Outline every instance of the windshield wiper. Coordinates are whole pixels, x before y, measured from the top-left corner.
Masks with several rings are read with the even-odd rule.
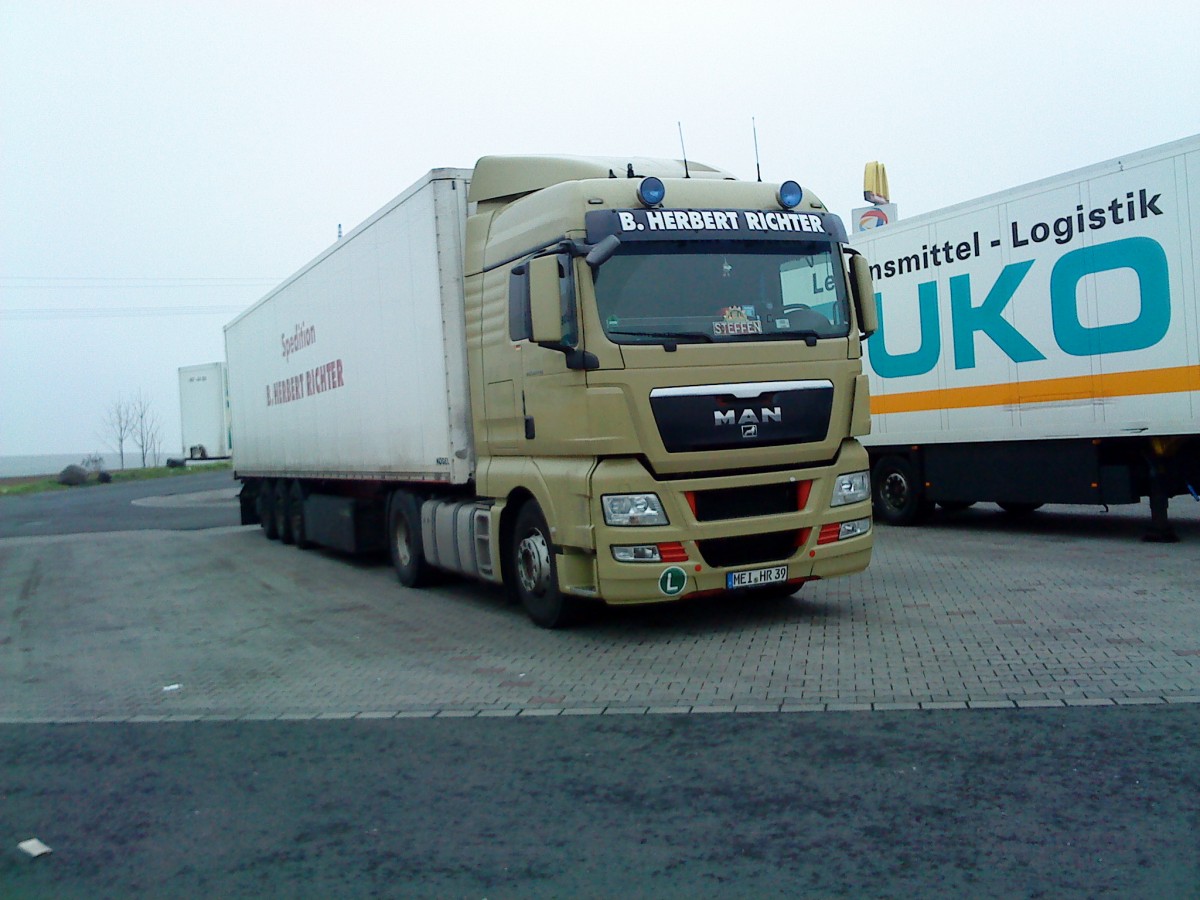
[[[609,335],[636,336],[642,336],[660,339],[663,347],[668,352],[673,352],[680,341],[691,341],[713,343],[715,338],[704,332],[673,332],[609,330]]]
[[[814,347],[822,336],[815,331],[809,330],[803,331],[788,331],[772,332],[753,335],[756,339],[775,340],[788,340],[803,339],[807,346]]]

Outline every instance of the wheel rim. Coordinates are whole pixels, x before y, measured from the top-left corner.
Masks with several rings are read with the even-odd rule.
[[[550,559],[548,546],[544,536],[540,531],[533,531],[520,542],[517,548],[517,574],[522,587],[527,593],[541,595],[545,593],[549,582],[550,572]]]
[[[408,524],[404,516],[398,516],[394,532],[394,540],[396,561],[401,567],[406,568],[410,566],[413,558]]]
[[[894,472],[886,476],[881,487],[881,495],[887,505],[894,509],[902,509],[907,501],[908,497],[908,485],[903,476]]]

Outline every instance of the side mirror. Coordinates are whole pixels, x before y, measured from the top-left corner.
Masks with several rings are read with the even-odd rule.
[[[587,254],[585,260],[593,270],[600,266],[614,255],[621,243],[619,237],[615,235],[608,235],[592,247]]]
[[[850,259],[851,286],[856,315],[860,331],[865,338],[871,335],[878,329],[878,316],[872,277],[869,264],[861,254],[853,252]]]
[[[562,345],[564,337],[559,266],[557,255],[533,258],[529,263],[530,289],[530,301],[532,341],[539,344]]]

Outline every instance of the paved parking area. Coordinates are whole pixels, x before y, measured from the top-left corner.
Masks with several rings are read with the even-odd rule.
[[[1200,505],[1176,500],[1171,507],[1182,544],[1141,544],[1145,509],[1048,509],[1019,524],[986,506],[915,529],[878,528],[874,563],[863,575],[807,585],[793,600],[740,603],[712,600],[629,610],[602,610],[577,629],[555,633],[537,629],[495,589],[456,580],[420,592],[400,588],[387,565],[269,543],[255,528],[131,532],[0,539],[0,722],[27,722],[380,717],[616,715],[1200,703]]]

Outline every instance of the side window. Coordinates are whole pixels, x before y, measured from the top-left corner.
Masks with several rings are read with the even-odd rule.
[[[578,325],[575,298],[575,291],[574,276],[571,257],[566,254],[558,254],[557,259],[559,276],[560,302],[563,313],[562,322],[564,344],[575,347],[578,343]]]
[[[511,340],[515,342],[532,339],[532,320],[530,310],[530,283],[528,265],[522,264],[512,268],[509,279],[508,309],[509,331]]]

